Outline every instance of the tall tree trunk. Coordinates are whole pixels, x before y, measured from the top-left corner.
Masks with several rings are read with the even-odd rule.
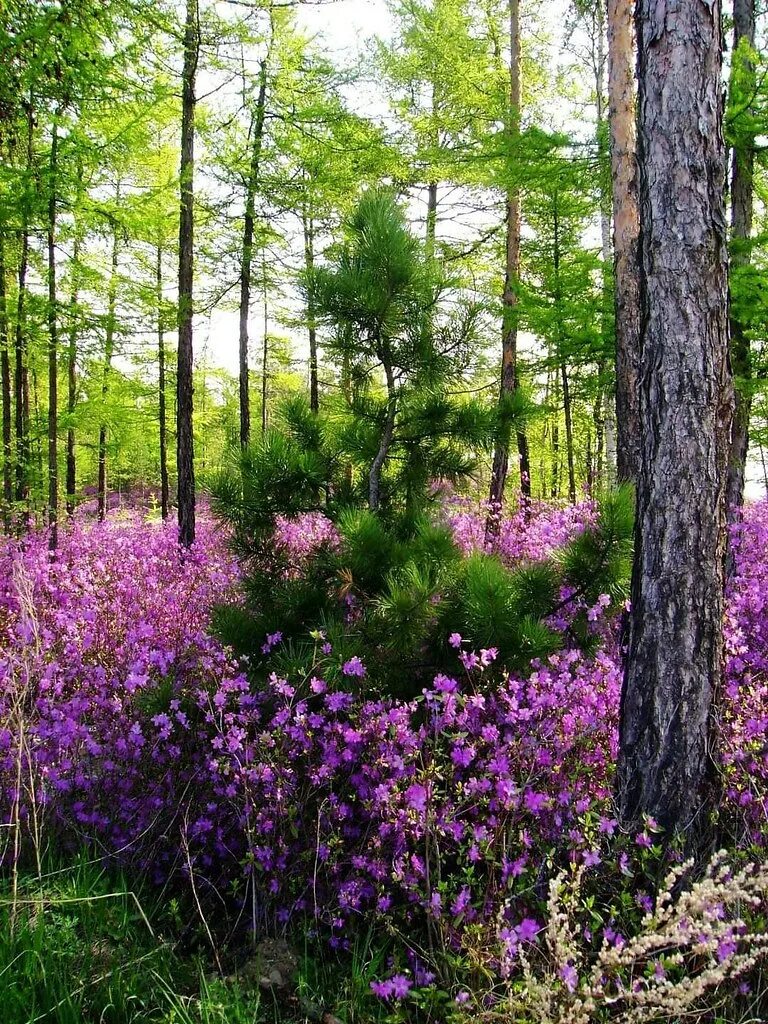
[[[72,259],[72,279],[69,305],[71,319],[68,338],[68,368],[67,408],[68,418],[66,468],[66,508],[69,515],[74,513],[76,501],[76,462],[74,416],[77,403],[77,351],[78,329],[79,275],[79,262],[81,246],[81,236],[76,225]]]
[[[638,141],[641,223],[640,453],[629,645],[621,706],[617,804],[624,824],[636,824],[647,813],[674,832],[704,825],[714,782],[716,741],[712,710],[722,677],[726,475],[733,397],[728,348],[726,223],[724,204],[725,160],[722,126],[720,2],[679,4],[674,10],[653,0],[640,0],[637,7],[639,104]]]
[[[566,453],[568,473],[568,491],[570,504],[576,504],[576,484],[574,454],[573,425],[573,416],[567,365],[565,359],[561,358],[560,365],[566,438]]]
[[[22,520],[25,525],[29,520],[29,483],[31,463],[31,451],[29,435],[30,410],[29,393],[28,348],[26,333],[26,284],[29,256],[29,217],[28,200],[25,194],[22,205],[23,224],[19,235],[19,254],[15,342],[15,421],[17,450],[16,459],[16,499],[23,507]],[[26,171],[31,173],[33,163],[34,103],[30,94],[27,108]]]
[[[605,98],[605,21],[603,0],[598,0],[596,7],[595,30],[597,34],[594,65],[596,100],[596,135],[600,189],[600,215],[602,267],[601,328],[602,351],[597,366],[597,392],[593,414],[595,429],[595,482],[599,488],[604,482],[604,476],[609,483],[614,475],[610,457],[612,453],[605,448],[606,421],[611,417],[610,406],[616,403],[606,381],[606,365],[613,340],[613,305],[614,301],[611,276],[609,269],[612,257],[611,240],[611,183],[609,141],[609,128],[606,121]],[[604,455],[607,470],[604,474]]]
[[[198,0],[187,0],[184,45],[184,59],[182,89],[182,124],[181,131],[178,322],[177,401],[177,463],[179,543],[189,548],[195,540],[195,488],[193,420],[193,285],[194,261],[193,239],[194,225],[194,169],[195,87],[199,48]]]
[[[114,228],[108,296],[104,359],[102,375],[102,419],[99,431],[98,454],[98,519],[104,521],[107,509],[107,426],[105,418],[114,347],[116,319],[117,279],[119,244],[118,228],[116,224]]]
[[[53,117],[49,172],[49,189],[47,235],[48,312],[48,507],[49,545],[52,551],[56,549],[58,542],[58,331],[56,259],[57,184],[58,174],[58,113]]]
[[[267,400],[268,396],[268,363],[269,347],[268,324],[268,290],[267,283],[266,262],[264,257],[262,261],[263,281],[263,341],[262,364],[261,409],[261,431],[263,435],[266,431],[268,420]]]
[[[5,252],[4,254],[4,237],[0,233],[0,378],[2,397],[3,470],[3,490],[4,524],[7,532],[10,528],[13,497],[12,411],[11,398],[11,370],[9,348],[9,328],[7,306]]]
[[[633,0],[607,0],[608,54],[608,82],[611,170],[613,190],[614,260],[614,286],[615,290],[617,474],[619,481],[633,481],[636,477],[639,458],[639,398],[640,324],[639,260],[639,208],[637,187],[634,64]]]
[[[310,410],[315,413],[319,412],[318,352],[317,344],[316,318],[311,289],[307,301],[307,317],[310,359],[309,363],[310,377]],[[307,274],[311,274],[314,268],[314,222],[312,214],[305,208],[302,216],[304,240],[305,268]]]
[[[508,189],[506,201],[506,260],[503,298],[502,361],[500,391],[500,406],[519,386],[517,371],[518,295],[521,220],[519,186],[515,183]],[[510,159],[519,145],[521,100],[521,61],[520,6],[519,0],[509,0],[510,59],[509,70],[509,113],[507,127],[507,139]],[[486,522],[486,544],[494,540],[500,526],[498,510],[502,507],[509,463],[509,436],[502,430],[495,447],[489,496],[489,515]],[[525,497],[530,497],[530,463],[527,439],[522,431],[517,431],[517,438],[520,461],[521,491]]]
[[[166,373],[166,358],[164,334],[163,275],[162,265],[163,255],[162,245],[158,243],[156,253],[156,286],[158,365],[158,397],[160,470],[161,482],[161,514],[164,521],[169,515],[170,496],[167,451]]]
[[[561,254],[560,245],[560,224],[558,202],[558,196],[556,192],[553,197],[553,255],[555,319],[555,332],[558,366],[562,388],[563,405],[566,439],[566,455],[568,474],[568,491],[570,503],[575,504],[576,498],[576,487],[573,430],[573,414],[567,365],[563,349],[562,320],[560,313],[562,295],[560,277]]]
[[[438,186],[437,182],[429,182],[427,190],[427,206],[425,246],[426,252],[430,257],[434,255],[436,239]]]
[[[387,386],[387,408],[384,426],[378,451],[371,466],[369,474],[369,509],[375,511],[379,509],[381,494],[381,474],[393,440],[397,407],[397,396],[393,369],[386,356],[382,361],[385,373]]]
[[[267,75],[267,57],[260,62],[257,105],[253,120],[253,134],[250,164],[246,190],[240,284],[239,333],[239,387],[240,409],[240,441],[242,446],[246,446],[250,439],[249,339],[248,322],[250,309],[255,213],[255,200],[258,184],[265,118]]]
[[[738,384],[735,393],[734,419],[729,456],[727,494],[727,509],[731,521],[738,520],[743,502],[746,460],[748,452],[751,399],[750,386],[751,374],[750,342],[746,327],[731,306],[730,319],[732,368]],[[754,146],[749,139],[745,144],[737,143],[733,146],[731,168],[731,269],[736,272],[751,262],[750,243],[753,214]],[[755,89],[755,70],[752,57],[755,39],[755,0],[734,0],[733,66],[732,77],[736,75],[742,88],[750,95]]]

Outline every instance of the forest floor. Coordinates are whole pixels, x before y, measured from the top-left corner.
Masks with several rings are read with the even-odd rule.
[[[582,931],[622,950],[617,914],[639,928],[649,899],[645,885],[658,872],[653,822],[623,847],[614,847],[610,794],[620,676],[608,598],[584,610],[595,638],[587,655],[566,648],[519,680],[506,677],[480,692],[477,673],[491,672],[492,654],[460,651],[465,678],[439,676],[417,701],[377,700],[352,690],[327,693],[315,677],[305,699],[274,675],[268,713],[252,698],[242,668],[209,632],[213,607],[238,600],[240,571],[221,529],[203,517],[195,549],[180,559],[173,528],[132,513],[64,530],[57,560],[50,560],[43,535],[0,551],[0,556],[0,804],[0,1019],[1,1023],[238,1024],[273,1021],[353,1022],[494,1019],[511,1005],[508,979],[532,958],[561,1004],[556,1021],[571,1020],[568,1000],[580,991],[575,955],[546,966],[552,951],[545,865],[555,869],[553,834],[567,835],[562,863],[592,885],[579,908],[592,915]],[[722,712],[722,762],[728,805],[726,826],[738,856],[764,861],[768,791],[768,504],[752,505],[737,544],[739,574],[729,598],[726,634],[728,669]],[[508,561],[557,549],[590,518],[590,509],[550,508],[501,531]],[[707,936],[691,939],[696,972],[747,954],[747,924],[723,925],[707,911]],[[699,1019],[734,1021],[763,1019],[765,983],[757,957],[727,1014]],[[453,520],[457,542],[469,551],[481,541],[480,521],[467,511]],[[617,904],[601,905],[611,856],[629,881]],[[643,985],[650,985],[673,967],[662,958],[643,963]],[[434,841],[445,876],[437,882],[422,876]],[[342,668],[350,687],[362,673],[350,661]],[[422,922],[424,939],[407,935],[408,922]],[[537,1011],[528,1009],[515,1019],[534,1022]],[[433,733],[423,715],[436,708]]]

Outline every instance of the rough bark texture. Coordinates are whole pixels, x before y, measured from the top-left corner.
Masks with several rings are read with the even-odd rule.
[[[259,90],[253,122],[253,133],[250,164],[246,192],[241,267],[239,321],[239,388],[240,410],[240,441],[243,446],[247,445],[250,439],[249,339],[248,325],[251,296],[251,282],[255,217],[255,201],[258,183],[265,117],[267,75],[267,59],[260,61],[259,80]]]
[[[104,358],[102,377],[102,421],[100,425],[98,448],[98,518],[102,521],[106,518],[107,504],[107,426],[104,417],[106,410],[114,349],[116,318],[118,253],[119,238],[116,225],[114,229],[108,295]]]
[[[58,541],[58,327],[57,304],[56,249],[58,156],[58,129],[57,118],[53,117],[52,134],[49,169],[49,189],[47,234],[48,316],[48,505],[49,545],[52,550],[56,549]]]
[[[728,354],[726,229],[724,203],[725,156],[722,127],[720,2],[671,4],[640,0],[637,9],[639,93],[638,142],[641,224],[640,459],[637,480],[636,545],[628,655],[621,706],[618,799],[621,818],[628,825],[648,813],[672,831],[698,829],[714,787],[712,708],[721,680],[725,531],[725,475],[733,405],[732,382]]]
[[[751,403],[750,383],[751,375],[750,340],[745,326],[731,308],[730,319],[732,364],[734,374],[740,384],[735,393],[735,410],[728,469],[727,506],[731,521],[738,520],[743,502],[746,460],[748,452]],[[735,144],[732,151],[731,170],[731,235],[732,243],[731,266],[735,269],[748,265],[751,259],[749,244],[752,229],[753,209],[754,147],[750,140],[745,144]],[[749,89],[754,86],[755,73],[751,57],[739,49],[742,40],[752,48],[755,40],[755,11],[754,0],[734,0],[733,60],[739,63],[741,83]]]
[[[11,379],[8,326],[6,284],[6,271],[4,253],[4,240],[0,234],[0,379],[2,398],[3,471],[3,500],[6,530],[10,523],[10,511],[13,500],[13,466],[12,433]]]
[[[161,486],[161,513],[164,521],[167,517],[169,512],[170,498],[167,450],[166,378],[163,297],[163,273],[162,269],[163,251],[162,246],[158,244],[156,255],[156,284],[158,363],[158,404],[159,426],[159,447]]]
[[[179,305],[178,318],[177,407],[177,463],[179,542],[186,547],[191,546],[195,538],[195,487],[193,421],[193,233],[195,98],[195,85],[199,44],[197,0],[187,0],[183,68],[180,182],[179,267],[178,290]]]
[[[517,285],[519,276],[521,219],[519,188],[515,185],[509,189],[506,201],[506,255],[502,328],[502,360],[500,390],[500,403],[519,386],[517,371],[518,300]],[[519,142],[521,99],[521,48],[519,0],[509,0],[510,54],[509,76],[510,80],[509,111],[507,130],[510,155]],[[486,542],[492,541],[499,527],[498,509],[502,506],[509,464],[509,438],[502,433],[496,444],[493,461],[489,497],[489,514],[486,526]],[[522,432],[517,432],[517,441],[520,460],[521,490],[526,497],[530,496],[530,465],[527,439]]]
[[[639,209],[637,188],[634,66],[632,0],[607,0],[608,54],[608,84],[611,170],[613,190],[614,267],[616,327],[616,419],[617,475],[620,481],[635,480],[639,456],[639,347],[640,325],[639,272]]]

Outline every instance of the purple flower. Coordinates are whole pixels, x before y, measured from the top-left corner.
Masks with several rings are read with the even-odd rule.
[[[448,643],[454,648],[457,649],[462,645],[463,639],[461,635],[457,632],[453,632],[449,637]]]
[[[363,678],[366,674],[366,669],[359,657],[355,656],[343,664],[342,671],[344,675]]]

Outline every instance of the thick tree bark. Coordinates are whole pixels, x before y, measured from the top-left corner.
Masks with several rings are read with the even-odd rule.
[[[66,468],[66,508],[69,515],[74,514],[76,499],[76,466],[75,433],[73,419],[77,403],[77,359],[79,280],[79,263],[81,244],[81,236],[76,226],[72,258],[72,274],[71,293],[69,303],[71,320],[69,328],[67,370],[68,385],[67,390],[67,408],[68,418]]]
[[[246,189],[246,195],[241,266],[239,321],[239,387],[240,409],[240,441],[242,446],[246,446],[250,439],[249,339],[248,324],[251,295],[251,280],[255,218],[255,200],[258,184],[265,118],[267,75],[267,58],[260,62],[258,98],[253,123],[253,134],[250,165]]]
[[[750,387],[751,375],[750,342],[746,326],[730,307],[731,353],[733,371],[739,385],[736,390],[733,428],[729,455],[727,497],[727,507],[731,521],[738,520],[743,502],[746,460],[748,452],[751,399]],[[733,145],[731,167],[731,268],[735,270],[750,264],[751,258],[749,242],[752,230],[753,210],[754,149],[751,143]],[[755,0],[734,0],[733,11],[734,20],[733,49],[734,73],[738,73],[742,86],[751,91],[755,84],[755,73],[751,53],[745,54],[740,47],[746,44],[751,52],[755,41]]]
[[[11,371],[9,345],[9,327],[7,310],[6,273],[3,235],[0,235],[0,379],[2,398],[3,471],[3,491],[4,523],[7,531],[10,527],[13,498],[13,461],[12,436]]]
[[[637,190],[634,63],[634,37],[632,17],[633,0],[607,0],[608,56],[608,83],[611,169],[613,192],[615,318],[616,322],[616,394],[617,476],[620,481],[633,481],[636,476],[639,457],[639,361],[640,341],[639,254],[639,208]]]
[[[393,369],[386,356],[382,361],[387,383],[387,410],[379,448],[370,469],[369,478],[369,507],[373,512],[379,508],[381,493],[381,476],[394,436],[397,407],[397,394]]]
[[[156,254],[156,291],[158,358],[158,404],[159,426],[159,448],[161,487],[161,514],[164,521],[169,515],[170,496],[167,451],[166,371],[166,358],[164,332],[163,286],[163,273],[162,269],[163,247],[158,243]]]
[[[57,192],[58,166],[58,123],[56,114],[53,119],[49,169],[49,189],[47,235],[48,314],[48,505],[49,547],[54,551],[58,543],[58,330],[56,260]]]
[[[195,86],[199,47],[198,12],[197,0],[187,0],[183,65],[180,188],[178,311],[177,410],[177,463],[179,542],[185,547],[191,546],[195,538],[195,487],[193,419],[193,285],[194,263],[193,239],[194,225],[194,170]]]
[[[518,300],[517,287],[519,278],[521,221],[519,188],[515,182],[508,190],[506,201],[506,255],[502,326],[502,360],[500,390],[500,404],[519,387],[517,368]],[[521,100],[521,59],[520,0],[509,0],[510,57],[509,74],[510,87],[507,132],[510,156],[519,143]],[[509,437],[503,431],[496,442],[494,454],[489,495],[489,513],[486,523],[486,543],[493,543],[500,525],[499,511],[503,503],[509,464]],[[529,450],[526,435],[521,431],[517,431],[517,442],[520,465],[521,493],[529,498],[531,491]]]
[[[98,452],[98,517],[101,522],[106,518],[107,504],[107,427],[105,416],[109,392],[109,381],[111,373],[116,323],[117,273],[118,268],[119,238],[117,224],[114,228],[108,296],[104,359],[102,378],[102,420],[99,431]]]
[[[316,318],[313,299],[310,291],[307,301],[307,319],[309,343],[310,399],[311,412],[319,413],[318,351],[317,343]],[[314,268],[314,221],[311,213],[305,208],[302,216],[304,240],[305,266],[306,273],[311,275]]]
[[[640,458],[637,479],[636,543],[628,656],[621,704],[617,802],[624,824],[637,824],[646,813],[672,832],[690,829],[694,839],[713,795],[715,734],[712,710],[722,676],[726,469],[733,404],[732,381],[728,355],[726,226],[724,203],[725,156],[722,129],[720,1],[677,4],[674,8],[649,0],[639,0],[637,11],[639,92],[638,145],[641,222]]]

